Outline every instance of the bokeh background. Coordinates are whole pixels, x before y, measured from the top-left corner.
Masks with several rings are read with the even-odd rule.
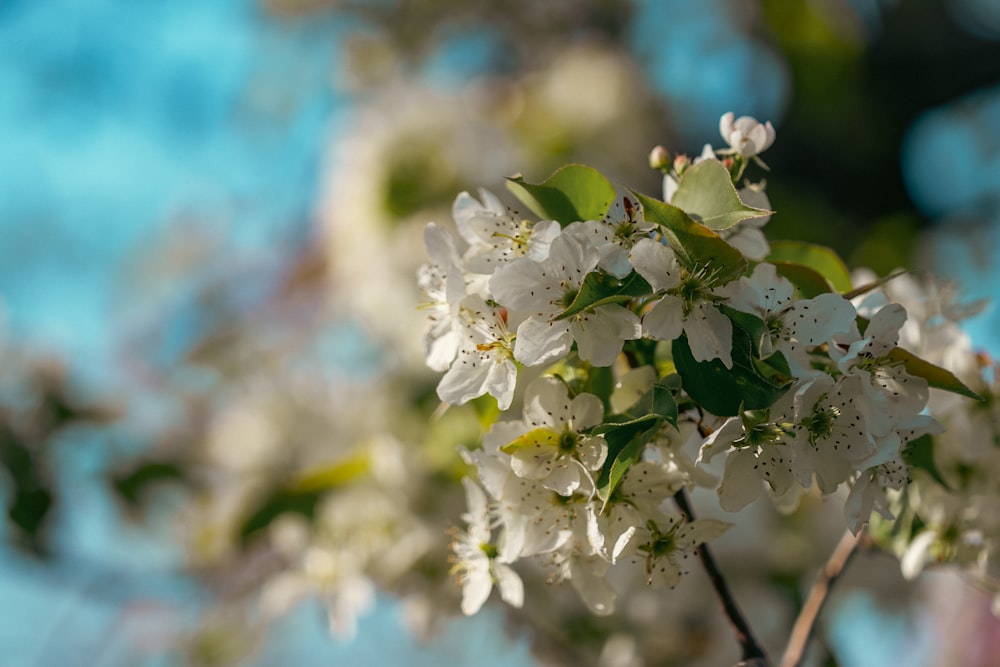
[[[117,0],[3,0],[0,7],[0,490],[7,520],[0,525],[0,651],[5,665],[533,665],[567,650],[539,635],[537,618],[506,619],[498,606],[472,619],[436,620],[456,595],[438,591],[447,577],[447,526],[458,522],[462,501],[455,444],[472,444],[477,426],[474,413],[451,413],[444,426],[429,426],[435,378],[422,369],[414,269],[422,260],[421,228],[427,220],[447,220],[455,193],[484,186],[500,192],[503,177],[520,171],[536,182],[567,161],[589,163],[616,181],[657,193],[660,179],[645,163],[653,144],[692,154],[718,139],[718,116],[729,110],[774,122],[779,140],[767,154],[772,238],[796,238],[832,246],[855,268],[923,267],[960,282],[968,299],[992,297],[1000,280],[1000,9],[994,0],[632,0],[516,0],[239,0],[148,2]],[[822,637],[840,665],[882,665],[906,651],[908,665],[948,663],[929,628],[950,614],[997,645],[985,598],[951,580],[930,578],[923,593],[898,593],[876,558],[860,568],[874,591],[846,587],[833,606]],[[799,563],[768,561],[769,593],[746,588],[781,636],[782,596],[794,598],[819,549]],[[977,346],[1000,355],[1000,315],[994,307],[966,324]],[[573,637],[608,639],[612,631],[578,618]],[[369,512],[351,524],[336,505],[344,496]],[[752,532],[741,537],[747,553],[768,560]],[[737,540],[729,561],[746,565]]]

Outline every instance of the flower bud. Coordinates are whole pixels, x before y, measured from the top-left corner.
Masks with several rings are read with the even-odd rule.
[[[679,177],[684,172],[691,163],[690,158],[686,155],[682,154],[675,157],[673,164],[674,171]]]
[[[651,151],[649,155],[649,164],[652,169],[664,172],[670,168],[670,156],[668,151],[661,145],[656,145]]]

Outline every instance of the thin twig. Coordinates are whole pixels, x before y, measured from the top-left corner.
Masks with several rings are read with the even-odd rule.
[[[795,622],[780,667],[799,667],[803,658],[809,641],[813,634],[817,620],[829,596],[830,591],[843,572],[860,545],[868,541],[867,533],[864,528],[855,536],[850,530],[846,531],[824,567],[819,573]]]
[[[755,660],[759,663],[767,663],[767,655],[755,638],[749,624],[737,604],[724,577],[718,567],[709,549],[707,544],[701,544],[698,549],[698,554],[715,590],[724,612],[731,625],[742,650],[742,661],[748,661]],[[683,488],[674,495],[675,502],[688,521],[694,521],[695,519],[686,490]]]

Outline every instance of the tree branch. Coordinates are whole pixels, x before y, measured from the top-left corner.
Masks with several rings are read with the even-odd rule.
[[[701,544],[698,549],[699,557],[710,579],[725,614],[731,625],[742,650],[742,661],[747,662],[752,661],[756,664],[763,665],[767,664],[767,655],[755,638],[751,629],[743,614],[739,608],[730,590],[709,549],[707,544]],[[674,495],[674,501],[689,522],[695,519],[686,490],[683,488]]]
[[[847,530],[824,567],[819,573],[795,622],[780,667],[798,667],[803,659],[808,643],[813,634],[817,620],[829,596],[831,589],[861,545],[869,541],[866,530],[862,529],[856,536]]]

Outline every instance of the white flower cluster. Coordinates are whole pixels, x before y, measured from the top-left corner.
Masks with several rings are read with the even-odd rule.
[[[880,526],[876,533],[900,558],[904,577],[913,578],[929,565],[956,564],[994,593],[994,613],[1000,613],[1000,465],[1000,413],[996,399],[1000,391],[1000,365],[982,354],[975,354],[968,336],[958,322],[981,311],[987,305],[981,302],[965,306],[957,304],[954,287],[903,275],[873,292],[857,305],[860,312],[880,308],[895,300],[905,305],[911,316],[900,332],[901,343],[928,361],[953,369],[984,401],[971,401],[940,391],[930,396],[929,409],[940,416],[945,429],[923,444],[929,465],[923,469],[912,469],[906,485],[890,491],[884,503],[898,519],[890,525]]]
[[[928,380],[907,370],[930,366],[897,346],[908,314],[899,304],[869,299],[856,308],[878,285],[837,290],[823,275],[794,261],[765,261],[771,251],[760,230],[770,213],[762,185],[740,184],[745,166],[775,140],[771,125],[727,114],[720,124],[728,148],[715,152],[709,146],[695,162],[681,156],[665,169],[663,201],[626,195],[598,219],[526,221],[488,192],[459,195],[452,209],[458,237],[431,222],[424,233],[431,261],[418,276],[428,300],[427,364],[444,374],[437,391],[444,402],[458,405],[489,393],[504,414],[513,405],[520,367],[549,368],[524,388],[522,418],[500,417],[468,460],[477,467],[481,486],[467,480],[468,530],[457,537],[453,554],[464,592],[463,612],[475,613],[497,583],[504,601],[520,606],[525,593],[511,564],[526,557],[541,558],[553,568],[554,580],[569,580],[593,612],[606,615],[614,609],[615,591],[608,582],[609,568],[623,561],[643,562],[648,585],[675,587],[699,545],[724,533],[728,523],[696,519],[674,508],[671,498],[685,487],[715,481],[700,465],[724,455],[724,473],[717,492],[722,510],[738,511],[767,491],[781,504],[790,505],[809,488],[827,495],[849,487],[845,508],[849,528],[858,532],[874,511],[890,516],[890,494],[908,484],[907,443],[943,430],[927,412]],[[684,450],[685,442],[701,446],[696,462]]]

